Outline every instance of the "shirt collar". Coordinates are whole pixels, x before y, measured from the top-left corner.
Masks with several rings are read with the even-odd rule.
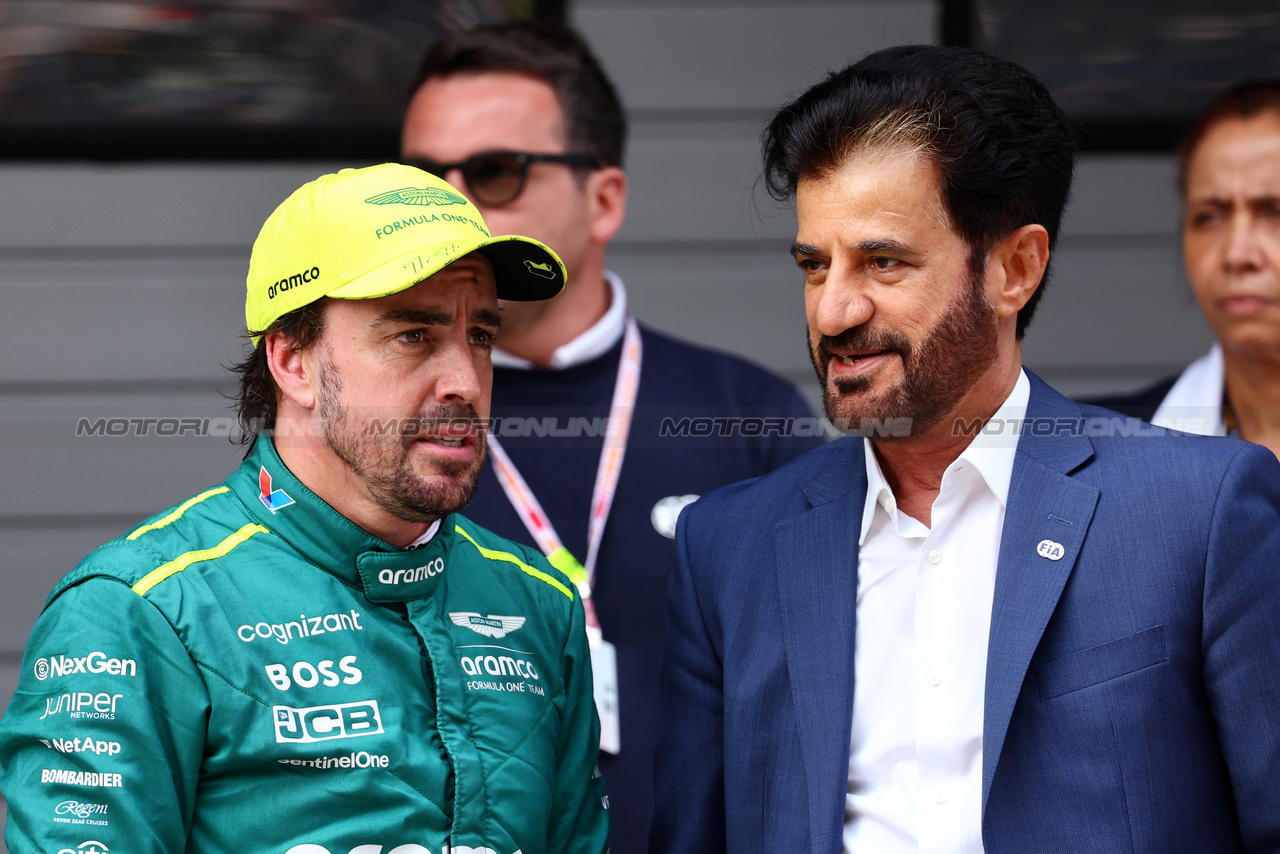
[[[1225,360],[1221,345],[1215,343],[1208,354],[1190,365],[1179,377],[1164,398],[1151,420],[1154,425],[1180,431],[1209,435],[1226,435],[1226,427],[1222,414],[1225,384]]]
[[[225,482],[249,512],[265,528],[283,539],[308,561],[353,587],[362,589],[371,602],[405,601],[426,597],[440,584],[455,542],[453,515],[440,520],[415,542],[416,548],[403,549],[388,543],[359,527],[306,487],[282,462],[270,436],[259,436],[246,460]]]
[[[618,345],[624,335],[627,313],[627,297],[622,281],[614,272],[605,270],[604,277],[611,289],[611,304],[603,317],[583,333],[554,351],[548,367],[553,370],[562,370],[589,362],[605,354]],[[530,370],[537,367],[534,363],[495,347],[492,353],[492,363],[495,368]]]
[[[1024,422],[1030,394],[1030,383],[1025,371],[1020,370],[1017,381],[1006,399],[959,456],[944,472],[944,479],[964,461],[973,466],[1002,507],[1006,507],[1018,440]],[[896,508],[896,501],[869,440],[864,439],[867,485],[858,544],[864,545],[877,505],[892,517]]]

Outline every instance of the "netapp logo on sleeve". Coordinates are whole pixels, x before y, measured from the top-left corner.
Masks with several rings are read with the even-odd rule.
[[[372,700],[358,702],[302,708],[273,706],[272,711],[277,743],[288,744],[306,743],[379,734],[384,732],[377,702]]]
[[[122,775],[115,773],[83,772],[62,769],[42,769],[41,778],[41,783],[48,783],[87,787],[118,788],[122,787]]]
[[[121,752],[122,747],[120,742],[112,741],[98,740],[87,738],[53,739],[38,739],[44,745],[65,754],[85,752],[108,756],[115,755]]]

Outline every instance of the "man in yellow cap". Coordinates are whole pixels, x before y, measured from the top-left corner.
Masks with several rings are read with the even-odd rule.
[[[609,803],[594,762],[599,738],[582,601],[570,581],[536,551],[502,539],[457,514],[471,498],[485,454],[493,343],[502,324],[498,300],[545,300],[563,288],[564,266],[548,247],[525,237],[491,237],[477,209],[445,182],[409,166],[384,165],[323,176],[299,189],[269,217],[255,244],[249,270],[246,321],[255,349],[241,365],[240,415],[254,443],[242,467],[225,480],[97,549],[57,585],[28,643],[18,691],[0,726],[0,781],[10,809],[5,838],[10,851],[266,851],[281,854],[543,854],[605,850]]]
[[[556,301],[507,305],[505,333],[494,355],[494,439],[470,513],[498,534],[535,545],[581,583],[587,607],[602,728],[600,767],[611,792],[612,854],[640,854],[647,850],[666,583],[676,561],[675,530],[682,509],[699,496],[733,482],[766,474],[821,444],[820,427],[794,388],[782,378],[739,358],[669,337],[631,316],[633,287],[607,267],[606,252],[625,221],[629,179],[623,168],[627,118],[607,74],[581,35],[562,25],[520,19],[455,33],[431,46],[421,64],[402,126],[402,157],[445,178],[479,207],[494,232],[531,235],[550,245],[565,261],[569,281]],[[696,275],[684,283],[691,300],[699,289]],[[729,324],[731,311],[704,322]]]

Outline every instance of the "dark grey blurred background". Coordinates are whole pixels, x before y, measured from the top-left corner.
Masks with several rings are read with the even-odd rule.
[[[366,163],[357,157],[301,160],[319,133],[341,134],[340,123],[378,125],[358,98],[332,114],[297,96],[297,130],[259,136],[262,158],[240,149],[231,161],[185,160],[152,139],[159,160],[92,162],[107,147],[129,143],[118,128],[82,126],[11,93],[0,97],[0,132],[26,131],[0,140],[0,149],[46,140],[52,160],[0,159],[0,639],[0,708],[6,706],[17,679],[25,639],[48,591],[86,552],[148,516],[218,482],[237,464],[241,451],[224,438],[233,417],[221,395],[232,387],[222,366],[240,358],[244,277],[252,241],[263,218],[293,189],[324,171]],[[872,50],[899,43],[937,42],[968,20],[971,40],[1003,47],[1013,59],[1046,58],[1077,95],[1107,77],[1088,70],[1110,62],[1159,80],[1171,66],[1136,61],[1121,42],[1100,44],[1064,27],[1030,27],[1030,33],[1086,60],[1064,70],[1062,54],[1029,46],[1018,8],[996,1],[942,5],[941,0],[689,0],[575,0],[567,18],[586,33],[619,87],[633,123],[627,162],[632,187],[627,223],[609,252],[609,265],[624,277],[636,314],[661,330],[750,358],[790,377],[818,404],[805,349],[800,281],[787,254],[795,219],[757,190],[759,129],[775,108],[824,74]],[[1055,277],[1025,343],[1025,363],[1069,395],[1127,390],[1174,372],[1206,351],[1211,341],[1181,270],[1173,156],[1148,140],[1143,151],[1090,151],[1081,158],[1074,199],[1054,261]],[[1241,35],[1218,3],[1160,3],[1177,21],[1161,32],[1199,44]],[[0,86],[20,73],[22,44],[56,45],[58,33],[22,31],[29,0],[0,1]],[[248,97],[207,104],[217,127],[259,116]],[[1123,133],[1142,134],[1142,100],[1111,120]],[[171,88],[177,105],[191,104],[190,76],[136,84]],[[126,16],[140,5],[95,0],[61,5]],[[1275,42],[1280,21],[1265,7],[1247,26]],[[495,4],[439,3],[453,15],[490,14]],[[148,418],[169,420],[129,424],[126,436],[78,435]],[[375,60],[330,69],[387,70]],[[214,133],[207,144],[246,147]],[[243,1],[244,12],[281,3]],[[286,86],[271,103],[290,103]],[[293,6],[342,6],[297,0]]]

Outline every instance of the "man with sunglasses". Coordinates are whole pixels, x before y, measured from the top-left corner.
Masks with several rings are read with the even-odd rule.
[[[603,734],[600,765],[610,792],[612,851],[624,854],[644,851],[651,808],[651,780],[665,586],[675,560],[674,523],[683,505],[719,486],[765,473],[820,443],[820,438],[796,436],[814,426],[804,402],[785,381],[741,360],[688,345],[638,326],[627,311],[627,293],[618,277],[605,269],[605,249],[624,221],[628,179],[621,166],[626,123],[617,94],[580,36],[568,28],[531,21],[483,27],[447,38],[430,49],[421,66],[402,132],[403,160],[442,176],[477,204],[494,234],[530,234],[553,248],[565,262],[568,279],[563,294],[543,303],[503,304],[503,333],[494,352],[494,403],[489,458],[469,514],[501,535],[535,544],[585,592]],[[675,426],[696,422],[713,427],[712,436],[673,436]]]

